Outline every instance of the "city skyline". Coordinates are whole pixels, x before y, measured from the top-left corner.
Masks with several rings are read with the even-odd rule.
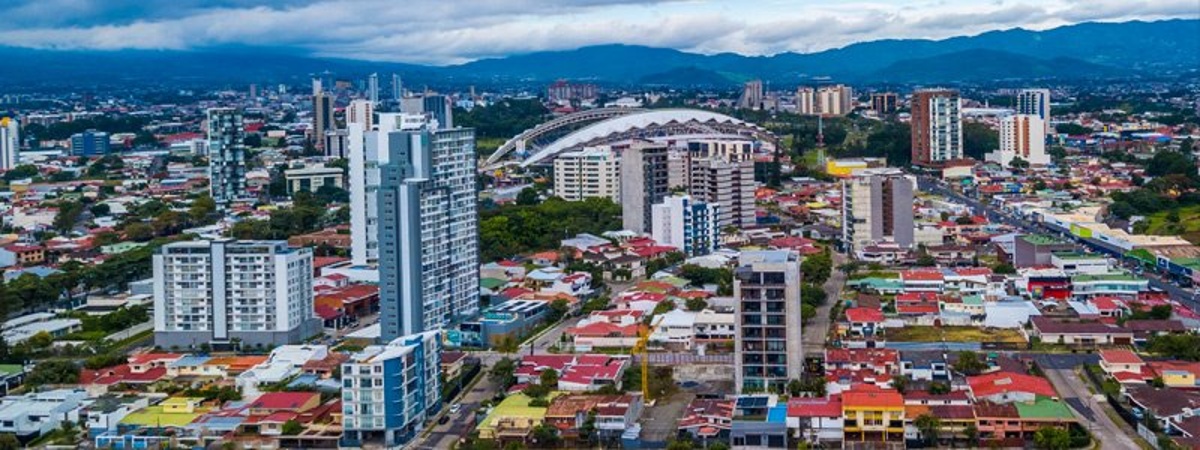
[[[64,50],[118,50],[123,49],[198,50],[233,46],[272,49],[315,56],[444,65],[546,50],[565,50],[600,44],[646,45],[707,54],[730,52],[748,55],[768,55],[786,52],[811,53],[879,39],[941,39],[1015,28],[1044,30],[1077,23],[1200,18],[1200,13],[1191,0],[1148,2],[1081,2],[1076,0],[991,2],[974,0],[953,2],[903,1],[841,3],[823,0],[800,5],[782,1],[767,2],[750,11],[731,1],[658,1],[647,4],[616,0],[590,0],[571,2],[528,0],[477,5],[432,3],[395,8],[389,3],[370,0],[343,2],[317,0],[189,2],[96,2],[80,0],[18,3],[5,11],[12,20],[0,27],[0,37],[7,46]]]

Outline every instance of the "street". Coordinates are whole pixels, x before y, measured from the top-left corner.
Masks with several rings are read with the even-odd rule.
[[[827,297],[825,304],[818,307],[815,317],[802,327],[802,347],[805,357],[823,355],[831,322],[830,312],[834,304],[839,301],[841,292],[846,280],[846,275],[838,269],[838,266],[846,262],[846,257],[841,253],[834,251],[832,255],[832,272],[830,277],[823,286]]]
[[[432,418],[435,422],[429,434],[417,440],[407,448],[414,450],[438,450],[450,448],[461,437],[469,435],[475,425],[474,415],[484,401],[492,398],[499,387],[489,379],[487,366],[481,370],[479,382],[456,401],[462,405],[456,414],[449,413],[449,405],[453,403],[448,401],[442,414],[450,415],[450,420],[444,424],[437,424],[436,421],[440,416]]]
[[[1107,412],[1109,407],[1101,394],[1091,394],[1086,383],[1076,372],[1076,368],[1082,368],[1082,364],[1077,361],[1078,355],[1043,355],[1034,356],[1048,379],[1059,393],[1063,400],[1075,413],[1081,422],[1101,445],[1101,449],[1122,450],[1140,448],[1131,437],[1135,433],[1126,423],[1115,423]]]

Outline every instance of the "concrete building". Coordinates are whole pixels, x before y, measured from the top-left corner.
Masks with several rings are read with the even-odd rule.
[[[589,147],[578,151],[561,154],[554,161],[554,195],[569,201],[578,201],[588,198],[607,198],[615,201],[619,200],[620,188],[620,160],[610,147]]]
[[[807,115],[839,116],[848,114],[853,108],[853,89],[848,86],[840,85],[824,86],[815,89],[808,87],[800,87],[797,91],[796,105],[798,114]]]
[[[243,117],[241,111],[231,108],[214,108],[207,111],[210,184],[210,195],[220,208],[246,197],[246,170]]]
[[[329,157],[343,159],[348,158],[349,146],[349,134],[347,130],[341,129],[327,131],[324,138],[325,142],[324,154]]]
[[[312,98],[313,106],[313,133],[312,135],[316,148],[323,151],[325,147],[324,137],[327,131],[330,131],[336,128],[334,116],[334,97],[328,93],[323,92],[315,92]]]
[[[355,100],[350,102],[349,106],[346,110],[346,124],[359,124],[363,125],[365,129],[371,129],[374,125],[375,102],[368,100]],[[373,78],[376,75],[372,74]]]
[[[1049,163],[1050,159],[1045,150],[1045,128],[1044,120],[1034,114],[1018,114],[1003,117],[1000,122],[999,139],[999,150],[987,154],[986,159],[1007,167],[1014,159],[1019,158],[1033,165],[1045,165]]]
[[[749,141],[726,141],[706,140],[688,142],[690,165],[688,191],[695,199],[719,206],[718,229],[729,226],[746,227],[756,225],[754,167],[752,145]]]
[[[446,327],[462,319],[473,317],[479,312],[479,262],[475,140],[473,129],[426,129],[391,132],[386,149],[388,163],[381,165],[377,201],[382,339],[390,340],[403,336]]]
[[[668,192],[668,181],[667,146],[646,141],[635,141],[621,151],[620,192],[620,203],[622,207],[622,216],[624,229],[640,233],[648,232],[651,224],[651,211],[654,204],[661,202]]]
[[[89,397],[88,393],[81,389],[59,389],[0,398],[0,433],[7,433],[26,443],[45,433],[51,432],[59,428],[64,421],[78,422],[81,410]]]
[[[109,133],[97,131],[92,128],[81,133],[76,133],[71,136],[71,147],[70,154],[76,156],[102,156],[108,154],[110,149]]]
[[[890,241],[904,247],[911,247],[914,241],[913,208],[913,193],[916,183],[914,178],[898,169],[890,168],[881,169],[863,169],[842,182],[842,224],[843,240],[848,252],[852,253],[869,244]]]
[[[899,99],[897,94],[892,92],[884,92],[882,93],[873,93],[871,97],[871,108],[876,114],[881,115],[893,114],[899,109]]]
[[[738,103],[739,108],[746,109],[760,109],[762,106],[764,95],[763,85],[761,80],[753,80],[745,83],[743,87],[743,91]]]
[[[797,254],[787,251],[742,252],[734,278],[734,293],[736,306],[735,355],[735,380],[738,391],[784,389],[790,379],[800,379],[803,369],[802,330],[800,312],[801,302],[800,298],[801,284],[800,259]]]
[[[441,405],[439,377],[442,333],[437,330],[392,339],[388,344],[370,346],[351,356],[350,360],[342,365],[343,445],[350,447],[361,447],[369,443],[380,443],[387,448],[393,448],[407,444],[421,430],[426,420],[436,414]]]
[[[912,104],[911,128],[912,132],[912,163],[918,165],[939,164],[948,161],[964,158],[963,148],[961,100],[956,90],[922,90],[914,93]]]
[[[401,112],[409,114],[419,114],[424,115],[431,124],[436,120],[436,128],[441,129],[448,129],[453,128],[452,109],[452,101],[448,96],[437,94],[427,93],[421,96],[403,98],[401,101]]]
[[[368,76],[367,91],[368,100],[371,105],[377,105],[379,102],[379,81],[377,73],[373,73]]]
[[[1012,256],[1012,263],[1015,268],[1022,268],[1052,265],[1054,253],[1069,252],[1074,251],[1074,247],[1071,243],[1046,235],[1022,235],[1014,238],[1014,252]]]
[[[317,165],[319,166],[285,170],[285,178],[288,188],[289,195],[300,191],[317,192],[322,186],[332,186],[340,189],[344,187],[343,179],[344,175],[343,171],[337,167],[328,167]]]
[[[20,140],[19,135],[19,123],[17,119],[6,117],[0,118],[0,171],[10,170],[16,167],[19,163]]]
[[[796,102],[796,113],[803,115],[814,115],[819,114],[819,108],[817,104],[817,98],[815,89],[806,86],[802,86],[797,89],[795,104]]]
[[[164,245],[153,257],[154,283],[154,316],[155,344],[162,347],[193,347],[202,344],[229,344],[236,340],[242,344],[272,346],[299,342],[320,332],[320,320],[315,316],[313,304],[313,258],[310,248],[289,248],[285,241],[246,241],[218,240],[181,242]]]
[[[652,219],[651,236],[659,244],[675,247],[688,256],[699,256],[708,254],[715,250],[719,244],[720,227],[718,226],[719,206],[701,201],[696,201],[687,195],[665,197],[662,204],[655,204],[652,209]]]
[[[378,226],[377,193],[380,186],[380,167],[389,162],[389,148],[392,136],[396,132],[421,129],[426,123],[425,116],[417,114],[388,113],[379,115],[379,121],[371,128],[359,123],[348,123],[349,173],[349,183],[351,214],[351,233],[352,241],[351,256],[353,264],[357,266],[366,266],[375,263],[378,259]]]
[[[1023,89],[1017,93],[1017,114],[1035,115],[1042,121],[1044,132],[1042,136],[1043,139],[1052,132],[1050,126],[1051,120],[1050,91],[1047,89]]]

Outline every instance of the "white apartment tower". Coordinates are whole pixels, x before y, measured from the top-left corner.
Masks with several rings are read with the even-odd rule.
[[[372,105],[378,105],[379,99],[379,79],[377,73],[371,73],[368,78],[367,89],[368,99]]]
[[[354,354],[341,367],[342,377],[343,429],[342,444],[347,447],[364,447],[364,444],[376,443],[388,448],[402,446],[418,434],[427,419],[433,416],[441,406],[440,363],[442,331],[430,331],[397,338],[384,345],[369,346]]]
[[[739,392],[754,391],[782,391],[790,380],[800,378],[803,370],[803,359],[801,311],[801,282],[800,259],[796,253],[789,251],[753,251],[740,254],[734,276],[734,294],[736,306],[735,333],[735,384]]]
[[[246,171],[243,118],[241,111],[231,108],[214,108],[207,111],[210,187],[210,194],[219,207],[223,208],[233,202],[246,198]]]
[[[19,137],[19,123],[15,118],[4,117],[0,119],[0,171],[6,171],[15,168],[19,163],[20,138]]]
[[[1016,158],[1020,158],[1028,163],[1036,165],[1046,165],[1051,161],[1045,150],[1045,127],[1044,122],[1039,116],[1031,114],[1017,114],[1001,118],[999,136],[999,150],[986,155],[987,160],[996,162],[1006,167]]]
[[[850,86],[840,85],[824,86],[814,89],[810,87],[798,87],[796,102],[798,114],[807,115],[839,116],[849,114],[853,108],[853,90]]]
[[[298,343],[320,332],[321,324],[313,310],[313,258],[310,248],[290,248],[285,241],[249,241],[217,240],[181,242],[164,245],[153,257],[154,320],[155,344],[161,347],[195,347],[201,344],[230,344],[236,341],[243,345],[268,346]]]
[[[359,124],[363,125],[365,129],[371,129],[374,125],[374,113],[376,104],[372,100],[352,100],[346,110],[346,121],[347,125],[352,124]]]
[[[755,225],[755,189],[752,142],[736,140],[699,140],[688,142],[689,164],[688,192],[696,199],[719,206],[718,229],[729,226],[746,227]]]
[[[620,160],[609,146],[589,147],[578,151],[561,154],[554,160],[554,195],[568,201],[578,201],[588,198],[608,198],[615,202],[619,200],[620,190]]]
[[[898,169],[890,168],[860,170],[842,183],[842,220],[843,242],[851,254],[872,243],[890,241],[905,247],[910,247],[914,244],[913,197],[915,178]]]
[[[689,257],[709,254],[718,247],[720,232],[718,224],[718,213],[719,209],[717,205],[693,200],[689,195],[677,195],[664,198],[663,203],[653,205],[652,213],[651,237],[660,244],[674,247]]]
[[[425,116],[418,114],[390,113],[381,113],[377,122],[371,128],[362,123],[348,122],[348,157],[350,205],[351,209],[351,256],[353,264],[359,266],[368,266],[376,263],[378,259],[378,213],[376,200],[381,178],[380,167],[389,162],[389,149],[393,132],[422,129],[426,122]]]
[[[1017,114],[1035,115],[1042,121],[1044,129],[1044,136],[1050,134],[1051,118],[1051,98],[1049,89],[1023,89],[1017,93],[1017,106],[1016,110]]]

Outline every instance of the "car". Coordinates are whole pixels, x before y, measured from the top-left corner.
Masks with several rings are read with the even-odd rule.
[[[450,414],[456,414],[460,411],[461,407],[461,404],[457,403],[455,403],[451,405],[449,410]]]
[[[446,424],[449,420],[450,419],[449,415],[443,415],[437,420],[438,424]]]

